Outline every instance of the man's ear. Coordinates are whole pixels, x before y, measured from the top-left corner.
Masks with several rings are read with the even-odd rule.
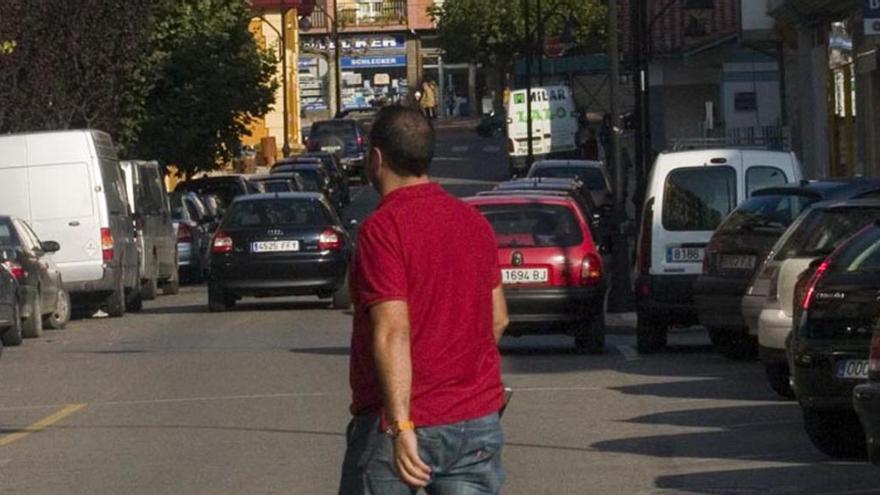
[[[384,166],[384,157],[381,150],[377,147],[373,146],[370,149],[370,154],[369,158],[371,167],[374,171],[374,172],[378,172],[379,168]]]

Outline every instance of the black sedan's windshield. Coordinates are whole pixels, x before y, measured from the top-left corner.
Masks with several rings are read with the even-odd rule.
[[[331,217],[325,206],[321,202],[311,199],[280,199],[246,201],[233,204],[231,211],[227,214],[226,227],[267,227],[281,225],[304,226],[318,226],[332,223]]]
[[[774,231],[780,233],[786,229],[802,211],[818,199],[812,196],[784,194],[753,197],[742,204],[723,221],[718,230],[722,232],[731,232],[749,230],[757,230]]]

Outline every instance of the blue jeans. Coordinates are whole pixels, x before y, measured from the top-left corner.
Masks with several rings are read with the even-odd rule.
[[[480,418],[448,425],[420,428],[416,429],[420,458],[432,469],[432,478],[425,490],[429,495],[497,495],[505,478],[500,457],[504,441],[498,413]],[[419,491],[404,484],[393,470],[393,450],[392,439],[380,431],[379,415],[367,413],[354,417],[347,428],[347,449],[343,466],[339,495],[411,495]]]

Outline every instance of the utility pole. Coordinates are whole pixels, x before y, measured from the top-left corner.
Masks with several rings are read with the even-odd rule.
[[[533,127],[531,98],[532,86],[532,54],[533,48],[532,29],[529,12],[529,0],[522,0],[522,6],[524,14],[525,41],[526,69],[526,111],[527,115],[526,119],[527,123],[527,151],[526,169],[530,168],[534,160],[533,138],[532,140]]]
[[[332,32],[334,47],[334,53],[335,61],[334,68],[335,90],[335,97],[337,104],[337,112],[341,112],[343,109],[342,97],[341,64],[341,44],[339,32],[339,21],[338,0],[333,0]]]
[[[618,26],[618,0],[608,0],[608,31],[609,35],[608,46],[610,89],[611,137],[610,135],[611,156],[613,161],[615,185],[615,216],[617,229],[614,236],[612,249],[613,259],[611,292],[609,296],[609,309],[617,312],[629,310],[633,303],[629,272],[629,243],[623,227],[627,223],[626,206],[624,165],[621,158],[620,136],[619,131],[621,127],[618,105],[620,90],[620,60]]]
[[[537,45],[539,47],[538,58],[538,76],[539,86],[543,87],[544,81],[543,61],[544,57],[543,48],[545,40],[545,31],[542,4],[542,0],[536,0],[537,14],[537,30],[538,34],[537,36],[538,40]]]
[[[280,2],[281,24],[282,66],[282,79],[283,93],[282,97],[283,131],[284,135],[283,139],[282,154],[284,158],[289,157],[291,149],[290,144],[289,121],[288,98],[288,75],[287,62],[288,56],[287,33],[287,27],[286,20],[288,8],[283,1]]]

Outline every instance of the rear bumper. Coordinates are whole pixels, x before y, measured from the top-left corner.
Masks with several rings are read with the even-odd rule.
[[[90,281],[70,282],[64,282],[63,287],[69,294],[74,304],[86,302],[99,302],[104,300],[116,290],[118,278],[122,276],[121,269],[117,267],[109,266],[105,266],[103,270],[103,274],[102,278]]]
[[[880,383],[874,382],[870,382],[856,386],[853,395],[853,405],[860,419],[865,431],[869,447],[869,451],[880,452]],[[876,463],[878,459],[870,459]]]
[[[211,269],[211,282],[238,295],[260,296],[307,295],[322,292],[333,292],[343,285],[348,269],[348,261],[344,254],[338,254],[315,259],[240,263],[234,259],[212,258]]]
[[[655,317],[664,319],[670,323],[692,324],[697,322],[697,309],[694,300],[693,286],[697,279],[697,275],[664,275],[643,277],[637,281],[637,308],[639,313],[651,315]],[[639,292],[647,284],[650,292],[646,295]]]
[[[781,308],[766,308],[761,310],[759,317],[759,322],[758,339],[760,346],[774,349],[785,350],[787,338],[790,334],[792,326],[792,319],[786,315]]]
[[[810,366],[799,364],[796,359],[791,370],[796,395],[803,408],[814,409],[828,409],[853,410],[853,392],[856,386],[864,383],[864,380],[838,379],[835,375],[835,360],[831,355],[821,354],[812,354],[813,362]]]
[[[707,327],[744,332],[747,327],[742,315],[742,298],[748,287],[748,280],[704,276],[700,276],[696,281],[693,288],[695,304],[697,308],[700,323]]]
[[[566,327],[591,320],[593,316],[603,310],[605,289],[603,285],[598,287],[579,288],[506,289],[505,293],[510,321],[509,333],[513,335],[533,333],[551,333],[560,332],[567,333]]]

